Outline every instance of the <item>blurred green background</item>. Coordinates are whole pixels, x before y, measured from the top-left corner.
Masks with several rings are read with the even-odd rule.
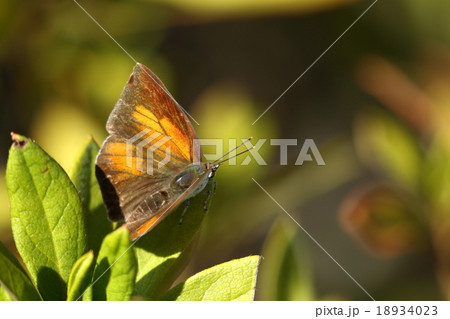
[[[195,128],[200,138],[225,138],[243,138],[268,139],[281,138],[298,139],[299,145],[289,147],[288,165],[280,165],[279,148],[266,143],[260,151],[268,165],[259,167],[253,160],[248,166],[222,166],[217,175],[217,191],[204,224],[197,249],[183,277],[232,258],[255,254],[263,255],[256,296],[257,300],[368,300],[368,296],[318,247],[288,217],[250,178],[255,178],[376,300],[450,300],[450,11],[448,0],[380,0],[313,68],[254,125],[256,118],[373,2],[352,0],[194,0],[84,1],[79,3],[136,59],[150,68],[161,78],[177,100],[201,124]],[[29,136],[34,139],[67,170],[90,134],[100,144],[106,136],[105,123],[135,63],[71,0],[60,1],[4,0],[0,6],[0,239],[13,248],[4,175],[12,131]],[[313,138],[327,165],[322,167],[307,161],[302,167],[294,165],[303,141]]]

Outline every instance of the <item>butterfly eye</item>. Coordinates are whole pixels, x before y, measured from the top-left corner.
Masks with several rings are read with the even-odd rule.
[[[174,183],[181,188],[183,188],[184,189],[189,187],[192,183],[194,177],[192,173],[193,172],[187,171],[185,172],[183,172],[176,177],[175,178]]]
[[[208,178],[212,178],[214,177],[216,172],[220,165],[218,164],[213,165],[210,169],[211,169],[211,170],[208,176]]]

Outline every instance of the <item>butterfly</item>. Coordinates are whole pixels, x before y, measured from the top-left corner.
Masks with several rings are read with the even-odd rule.
[[[221,162],[201,162],[201,152],[194,129],[185,112],[174,99],[161,81],[144,65],[137,63],[120,97],[108,119],[106,126],[109,135],[103,144],[96,159],[96,174],[110,221],[124,221],[133,241],[152,229],[182,202],[200,193],[214,176]]]

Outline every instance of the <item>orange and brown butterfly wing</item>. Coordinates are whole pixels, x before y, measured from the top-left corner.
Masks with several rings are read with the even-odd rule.
[[[102,193],[105,204],[108,210],[109,218],[114,221],[126,219],[132,214],[143,197],[149,192],[167,183],[167,180],[170,176],[169,172],[165,172],[154,170],[154,174],[150,175],[146,173],[147,158],[144,153],[140,158],[136,153],[136,146],[129,144],[120,137],[113,136],[109,136],[105,141],[97,157],[96,164],[96,173]],[[179,168],[178,166],[168,163],[175,170]],[[154,162],[156,166],[157,161],[155,158]],[[131,147],[131,155],[129,150]]]
[[[171,138],[173,148],[172,152],[178,156],[184,158],[190,163],[200,161],[200,154],[194,147],[193,142],[197,137],[193,128],[185,113],[170,94],[163,84],[148,68],[143,65],[138,63],[134,68],[133,72],[108,120],[106,127],[108,131],[111,135],[119,136],[125,139],[133,138],[137,134],[147,129],[153,130],[163,135]]]
[[[142,212],[144,202],[148,196],[166,187],[175,174],[191,163],[199,161],[201,153],[194,151],[193,141],[196,137],[193,127],[183,112],[159,79],[147,68],[141,64],[137,64],[118,101],[107,122],[107,130],[111,134],[105,141],[97,158],[97,176],[108,211],[111,220],[117,220],[124,219],[128,221],[144,218],[150,220],[162,210],[146,210],[143,216],[135,216]],[[158,165],[166,160],[170,152],[170,160],[162,166]]]

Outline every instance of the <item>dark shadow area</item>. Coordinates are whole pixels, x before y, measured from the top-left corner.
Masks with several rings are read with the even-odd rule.
[[[182,282],[174,287],[168,292],[162,296],[159,300],[164,301],[172,301],[176,300],[183,290],[184,286],[184,282]]]
[[[58,273],[54,270],[50,268],[46,267],[42,267],[38,273],[37,278],[37,285],[38,289],[42,296],[44,300],[49,301],[62,301],[67,299],[67,287],[65,283]]]
[[[110,266],[109,262],[108,262],[107,258],[103,258],[97,265],[93,279],[95,283],[92,287],[93,300],[103,301],[107,300],[106,289],[110,280],[111,271],[106,271]],[[95,280],[100,277],[97,281]]]

